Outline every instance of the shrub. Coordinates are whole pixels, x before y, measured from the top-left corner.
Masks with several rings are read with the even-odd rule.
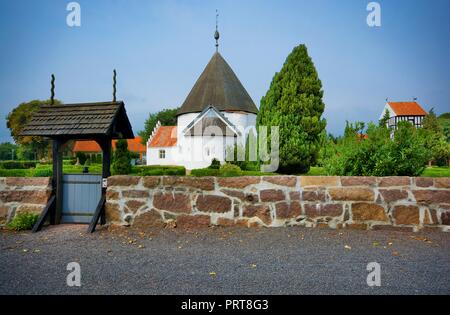
[[[198,177],[216,176],[220,176],[220,170],[218,169],[202,168],[204,169],[195,169],[191,170],[191,176]]]
[[[226,177],[239,176],[241,173],[241,169],[239,166],[229,163],[224,163],[220,168],[220,175]]]
[[[87,158],[86,154],[85,154],[81,152],[77,152],[76,155],[75,161],[74,165],[75,164],[77,159],[78,159],[79,163],[83,166]]]
[[[24,169],[0,169],[0,177],[26,177],[33,176],[31,172],[34,170]]]
[[[18,213],[10,223],[8,226],[9,228],[17,231],[26,230],[31,230],[36,222],[37,222],[39,215],[32,213]]]
[[[131,173],[131,157],[130,153],[128,149],[128,144],[126,139],[119,139],[116,144],[116,149],[114,153],[114,157],[112,167],[112,173],[115,175],[126,175]]]
[[[394,135],[394,139],[390,139],[390,131],[384,126],[377,126],[373,124],[369,124],[367,131],[368,139],[364,140],[358,137],[357,128],[352,128],[347,126],[346,135],[335,147],[336,153],[324,162],[327,173],[331,175],[352,176],[417,176],[421,174],[428,158],[429,154],[424,146],[424,141],[416,129],[409,122],[400,122]]]
[[[172,175],[185,176],[186,174],[186,169],[182,166],[133,166],[132,169],[132,174],[134,174],[142,176],[153,176]]]
[[[211,163],[211,165],[207,168],[212,169],[220,169],[221,164],[220,161],[215,158],[214,158]]]

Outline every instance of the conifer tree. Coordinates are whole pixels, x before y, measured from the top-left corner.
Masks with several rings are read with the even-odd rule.
[[[322,84],[314,65],[308,54],[306,46],[302,44],[294,48],[286,60],[280,72],[276,73],[266,94],[261,101],[260,109],[257,119],[257,126],[267,126],[269,136],[271,126],[279,126],[280,145],[279,150],[280,165],[279,172],[286,173],[306,173],[316,161],[320,147],[320,135],[326,125],[326,121],[321,117],[324,109]],[[268,137],[270,145],[270,137]]]

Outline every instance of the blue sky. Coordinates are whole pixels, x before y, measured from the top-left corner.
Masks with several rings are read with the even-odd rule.
[[[56,75],[56,97],[67,103],[111,100],[111,71],[116,67],[118,74],[118,98],[124,101],[135,132],[140,131],[149,112],[180,106],[214,52],[215,9],[219,9],[220,52],[232,67],[257,105],[268,89],[274,73],[280,70],[286,57],[297,44],[305,43],[317,68],[324,87],[325,117],[328,122],[327,130],[335,134],[342,133],[346,120],[377,121],[387,96],[392,100],[410,100],[415,96],[427,111],[433,106],[438,114],[450,110],[450,0],[380,0],[381,10],[381,28],[369,28],[366,23],[368,0],[312,0],[308,1],[242,0],[202,1],[78,0],[81,7],[81,28],[69,28],[66,23],[66,5],[71,1],[57,0],[0,0],[0,13],[0,141],[9,141],[10,137],[4,117],[20,102],[49,98],[51,72]]]

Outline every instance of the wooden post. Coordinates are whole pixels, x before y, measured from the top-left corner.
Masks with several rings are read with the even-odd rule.
[[[58,149],[58,141],[55,139],[53,139],[52,144],[52,153],[53,165],[52,184],[53,194],[57,195],[56,194],[57,184],[57,171],[58,167],[57,163]],[[50,224],[53,225],[55,224],[55,211],[56,207],[50,211]]]
[[[53,167],[53,177],[56,182],[56,202],[55,213],[54,224],[60,224],[61,220],[62,211],[63,191],[62,183],[63,181],[63,171],[62,150],[62,146],[64,142],[59,139],[55,139],[54,141],[56,148],[54,146]]]
[[[111,155],[112,147],[111,138],[107,138],[102,140],[102,145],[101,145],[103,153],[102,176],[103,180],[107,179],[111,174],[110,166],[111,162]],[[102,225],[106,223],[105,213],[104,208],[101,215],[101,223]],[[102,195],[106,197],[106,193],[107,187],[102,187]]]

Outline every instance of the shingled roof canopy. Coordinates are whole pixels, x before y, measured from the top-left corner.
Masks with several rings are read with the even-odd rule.
[[[35,113],[30,121],[24,128],[21,133],[22,136],[40,136],[54,138],[68,136],[72,138],[78,137],[83,138],[106,136],[116,139],[122,137],[126,139],[135,138],[122,100],[117,102],[86,103],[76,104],[70,104],[47,106],[43,106]]]
[[[220,111],[242,111],[256,114],[258,110],[248,93],[231,68],[220,54],[216,52],[211,59],[184,102],[177,114],[179,115],[189,113],[201,112],[207,106],[212,105]]]

